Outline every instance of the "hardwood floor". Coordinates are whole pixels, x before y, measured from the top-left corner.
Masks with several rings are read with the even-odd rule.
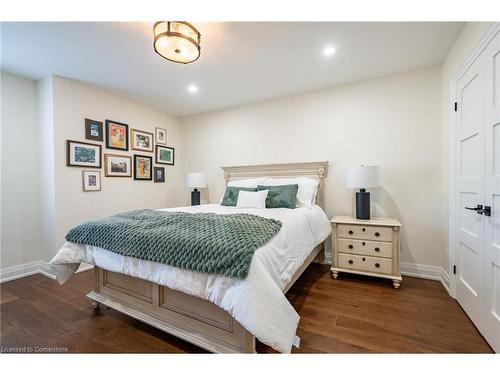
[[[342,274],[338,280],[330,279],[328,266],[312,264],[286,295],[301,317],[298,334],[301,338],[300,349],[294,348],[293,352],[304,353],[492,353],[491,349],[457,303],[446,292],[439,282],[408,277],[404,277],[400,290],[393,289],[391,282],[359,276]],[[84,296],[93,289],[93,270],[76,274],[65,286],[59,286],[56,281],[37,275],[1,284],[0,288],[1,304],[1,345],[5,350],[13,347],[35,351],[80,352],[101,353],[105,352],[122,353],[204,353],[204,350],[110,309],[102,309],[99,314],[94,313],[90,301]],[[257,352],[272,353],[272,349],[258,342]]]

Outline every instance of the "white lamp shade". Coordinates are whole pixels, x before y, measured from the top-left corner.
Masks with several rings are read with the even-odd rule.
[[[379,166],[360,166],[358,167],[353,167],[348,171],[347,178],[347,188],[366,188],[375,187],[379,186]]]
[[[188,173],[186,177],[186,187],[189,188],[205,188],[207,185],[206,181],[206,177],[204,173],[192,172],[193,173]]]

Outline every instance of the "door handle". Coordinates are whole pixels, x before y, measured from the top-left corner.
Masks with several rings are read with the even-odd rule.
[[[483,214],[483,206],[479,204],[474,208],[472,207],[463,207],[468,210],[476,211],[476,213],[481,214]]]
[[[470,207],[464,207],[465,209],[470,210],[476,211],[476,213],[481,214],[487,216],[491,216],[491,207],[489,206],[484,206],[484,209],[482,205],[478,205],[474,208]]]

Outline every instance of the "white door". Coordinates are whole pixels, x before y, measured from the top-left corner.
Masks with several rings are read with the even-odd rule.
[[[492,216],[485,216],[485,248],[484,271],[484,328],[483,335],[497,353],[500,353],[500,34],[497,35],[484,51],[482,55],[484,59],[483,63],[485,71],[486,91],[485,125],[485,205],[491,207]]]
[[[456,293],[457,299],[471,319],[479,326],[481,321],[481,310],[483,295],[484,239],[484,215],[479,211],[471,210],[479,205],[484,205],[484,119],[485,93],[484,76],[480,68],[479,61],[476,61],[460,79],[457,83],[456,93],[458,104],[456,127],[456,144],[457,156],[456,173],[457,179],[456,183],[457,199],[456,203],[458,219],[456,270]]]
[[[457,152],[456,177],[458,218],[456,260],[456,296],[458,301],[482,334],[496,352],[500,353],[500,34],[497,34],[457,83],[456,89],[458,105],[456,116],[456,148]],[[473,210],[478,204],[482,208]]]

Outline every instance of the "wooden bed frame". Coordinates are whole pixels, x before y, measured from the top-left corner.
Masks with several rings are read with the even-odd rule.
[[[164,331],[194,344],[215,353],[255,353],[255,337],[243,327],[227,312],[209,301],[196,297],[141,279],[95,267],[96,286],[94,290],[87,295],[93,302],[95,308],[102,304],[114,309]],[[320,183],[316,203],[324,208],[324,179],[327,174],[328,162],[312,162],[307,163],[281,164],[223,167],[226,183],[236,180],[256,177],[271,176],[276,178],[295,177],[302,176],[317,179]],[[310,250],[310,255],[292,277],[289,282],[282,290],[285,294],[311,262],[319,256],[322,261],[323,249],[323,242]]]

